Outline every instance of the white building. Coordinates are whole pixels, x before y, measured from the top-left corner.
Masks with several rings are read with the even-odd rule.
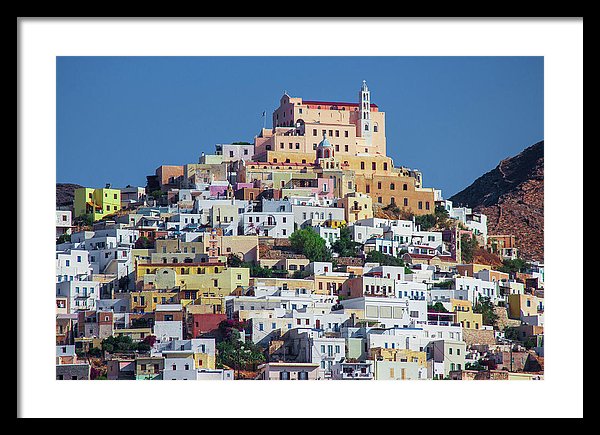
[[[79,280],[82,280],[88,277],[92,272],[92,267],[89,260],[87,251],[79,249],[68,249],[68,250],[56,252],[56,282]]]
[[[294,223],[300,228],[307,226],[320,226],[325,222],[334,220],[339,221],[345,221],[345,211],[343,208],[306,205],[292,204],[292,207]]]
[[[294,231],[294,214],[290,212],[245,212],[240,222],[241,226],[241,235],[256,235],[277,238],[288,238]]]
[[[64,234],[71,234],[72,228],[72,212],[69,210],[56,210],[56,238]]]
[[[365,320],[376,323],[382,327],[393,328],[403,328],[416,327],[418,321],[427,322],[427,304],[426,300],[401,299],[389,297],[367,297],[369,296],[343,300],[342,304],[345,309],[360,309],[364,310]]]
[[[327,247],[330,248],[336,241],[340,239],[340,228],[333,228],[322,226],[316,226],[312,228],[317,232],[320,237],[324,239]]]
[[[482,235],[484,238],[484,242],[487,243],[487,216],[481,213],[473,212],[471,208],[463,207],[456,208],[452,208],[449,213],[450,218],[456,219],[463,223],[466,227],[475,232],[475,234]]]
[[[158,341],[163,342],[183,339],[183,324],[182,320],[175,320],[172,314],[164,314],[164,320],[157,320],[154,322],[153,331]],[[155,314],[163,312],[181,312],[182,308],[181,304],[157,304],[155,310]]]
[[[76,279],[72,281],[62,281],[56,283],[56,296],[69,298],[70,313],[75,313],[80,310],[97,310],[97,303],[100,298],[100,282],[81,280]]]

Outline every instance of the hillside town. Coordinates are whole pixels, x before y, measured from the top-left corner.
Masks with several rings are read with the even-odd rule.
[[[523,257],[519,247],[519,234],[489,234],[486,215],[444,198],[441,190],[427,186],[425,174],[416,169],[396,165],[387,153],[385,111],[371,100],[371,90],[363,80],[354,102],[305,100],[284,93],[272,115],[272,128],[263,127],[252,141],[215,144],[213,154],[200,152],[196,163],[161,165],[146,177],[145,186],[102,186],[73,188],[72,198],[56,206],[56,380],[537,380],[544,379],[544,259]]]

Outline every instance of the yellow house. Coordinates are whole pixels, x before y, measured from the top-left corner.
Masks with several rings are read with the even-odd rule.
[[[199,352],[193,352],[192,350],[186,351],[181,350],[177,351],[163,351],[162,353],[165,358],[193,358],[194,362],[195,369],[215,369],[216,365],[216,359],[214,354],[203,353]]]
[[[372,198],[367,194],[357,192],[349,194],[340,201],[345,211],[345,219],[347,223],[352,223],[358,220],[373,218],[373,205]]]
[[[250,278],[250,286],[259,286],[276,287],[286,291],[294,291],[300,294],[312,294],[314,291],[314,279],[299,279],[277,278],[255,277]]]
[[[386,361],[413,362],[418,363],[420,367],[427,367],[427,354],[423,351],[415,351],[408,349],[397,349],[376,347],[370,349],[370,351],[372,358],[379,359]]]
[[[471,301],[466,300],[450,299],[450,302],[452,306],[452,310],[456,315],[456,322],[461,324],[462,328],[469,329],[473,329],[477,330],[482,328],[483,323],[482,314],[473,312],[473,306]]]
[[[84,215],[91,215],[94,221],[98,220],[108,215],[118,212],[121,208],[121,193],[119,189],[104,188],[96,189],[83,187],[85,188],[74,189],[74,216],[77,217]]]
[[[324,275],[315,275],[314,278],[315,285],[314,286],[314,293],[324,295],[336,295],[341,293],[344,288],[344,285],[348,279],[348,276],[344,275],[330,275],[326,274]]]
[[[162,291],[155,289],[148,289],[150,290],[133,291],[126,293],[129,302],[130,312],[137,313],[143,313],[154,312],[156,308],[156,305],[161,304],[178,303],[178,299],[179,293],[176,291]]]
[[[249,284],[249,268],[228,267],[223,263],[138,263],[136,267],[136,288],[145,288],[152,286],[157,289],[173,289],[177,288],[181,291],[197,290],[196,298],[216,298],[220,301],[223,296],[231,295],[238,287],[247,288]]]
[[[346,225],[348,223],[344,220],[338,220],[330,219],[332,220],[328,220],[324,221],[323,226],[335,229],[336,228],[340,228]]]
[[[152,334],[152,328],[130,328],[126,329],[115,329],[113,332],[114,337],[127,336],[131,337],[132,341],[142,341],[146,337]]]
[[[510,294],[508,297],[508,317],[514,319],[520,319],[525,316],[534,316],[544,312],[543,303],[544,299],[531,294]]]

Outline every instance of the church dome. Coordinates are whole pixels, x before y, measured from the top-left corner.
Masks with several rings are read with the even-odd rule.
[[[332,145],[327,138],[326,134],[325,136],[324,134],[323,139],[319,144],[318,146],[321,148],[326,147],[332,147]]]

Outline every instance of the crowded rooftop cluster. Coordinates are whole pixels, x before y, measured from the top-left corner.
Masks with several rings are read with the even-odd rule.
[[[441,190],[425,186],[422,172],[395,164],[386,152],[385,112],[371,101],[371,92],[363,80],[356,102],[309,101],[284,93],[272,116],[273,128],[263,128],[252,140],[216,145],[214,154],[201,153],[197,163],[158,166],[143,186],[76,188],[71,203],[56,208],[56,379],[217,380],[397,380],[543,379],[544,264],[521,259],[514,234],[488,234],[487,216],[443,198]]]

